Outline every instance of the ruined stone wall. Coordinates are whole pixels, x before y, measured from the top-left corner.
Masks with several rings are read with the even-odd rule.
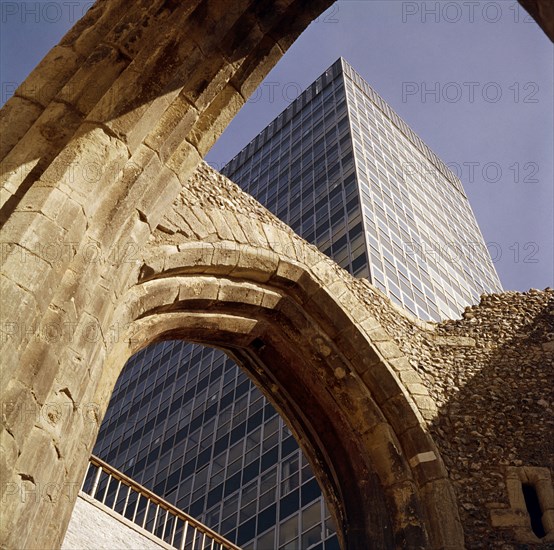
[[[554,461],[554,290],[548,289],[542,291],[510,292],[482,297],[478,305],[467,307],[460,320],[448,320],[441,323],[407,323],[404,316],[381,314],[381,322],[391,333],[428,390],[434,410],[428,417],[430,431],[439,448],[457,496],[467,548],[489,548],[516,549],[538,544],[554,548],[554,498],[552,487]],[[548,534],[541,542],[532,535],[526,507],[522,501],[513,509],[521,481],[510,487],[515,468],[524,473],[526,467],[542,468],[543,482],[542,520]]]
[[[499,295],[483,296],[479,305],[466,309],[462,320],[445,322],[436,327],[437,341],[429,343],[429,351],[443,360],[429,369],[425,377],[438,408],[438,416],[430,427],[439,447],[457,493],[468,547],[520,548],[523,542],[534,542],[533,537],[517,536],[514,542],[514,529],[524,531],[529,522],[525,514],[507,513],[510,508],[508,478],[512,467],[541,467],[554,473],[554,290],[532,291],[525,293],[510,292]],[[543,499],[543,522],[551,534],[547,537],[554,548],[554,500],[545,493]],[[551,480],[545,480],[545,491],[552,492]],[[454,339],[463,339],[458,345],[454,345]]]
[[[372,311],[406,356],[399,361],[411,364],[428,392],[428,397],[415,397],[437,444],[456,493],[467,548],[498,548],[513,550],[538,545],[554,549],[554,491],[551,484],[554,474],[554,289],[525,291],[482,296],[479,304],[466,308],[461,319],[427,324],[400,312],[377,291]],[[525,478],[525,467],[538,467],[547,471],[529,475],[529,482],[536,474],[545,477],[538,484],[544,487],[541,504],[547,536],[542,541],[533,536],[526,506],[522,501],[514,508],[514,501],[520,498],[521,481],[510,483],[515,468],[520,470],[519,476]]]
[[[398,309],[377,291],[372,311],[405,355],[400,361],[408,363],[416,370],[430,397],[416,397],[440,451],[456,493],[467,548],[485,548],[520,549],[529,545],[554,548],[554,491],[551,486],[554,473],[554,289],[525,291],[482,296],[479,304],[467,307],[461,319],[429,324],[412,318],[405,312],[399,315]],[[526,466],[546,469],[541,473],[530,473],[529,482],[537,475],[544,477],[538,484],[544,487],[541,504],[547,536],[541,541],[532,535],[527,508],[522,501],[514,508],[514,501],[520,498],[518,483],[511,483],[516,468],[524,480]]]
[[[462,406],[473,396],[472,382],[504,379],[524,345],[542,355],[524,354],[523,374],[535,374],[551,362],[551,349],[533,342],[531,326],[543,327],[542,313],[519,325],[524,336],[518,340],[508,320],[488,326],[490,338],[461,323],[454,341],[445,326],[426,325],[403,314],[371,285],[355,280],[269,215],[260,205],[205,167],[188,183],[202,158],[246,99],[310,21],[331,4],[331,0],[194,0],[190,2],[99,0],[30,75],[2,110],[1,184],[2,300],[2,416],[0,469],[3,511],[0,545],[4,548],[53,548],[61,543],[97,431],[115,381],[132,346],[121,320],[144,331],[145,341],[176,333],[237,348],[251,373],[281,405],[315,462],[341,526],[345,547],[365,550],[368,539],[383,546],[456,548],[464,546],[452,486],[457,487],[465,528],[472,545],[488,518],[477,495],[475,457],[480,459],[486,487],[497,487],[494,507],[506,503],[485,464],[499,453],[483,456],[471,433],[447,407],[459,400]],[[533,425],[510,414],[511,425],[498,444],[507,453],[503,461],[547,460],[517,442],[519,422],[531,433]],[[509,393],[519,408],[545,425],[548,409],[535,394],[524,407]],[[509,512],[492,514],[495,522],[526,519],[511,497]],[[313,432],[320,415],[329,421],[321,435]],[[281,376],[281,385],[268,383],[272,374]],[[482,407],[493,392],[483,391]],[[488,340],[504,347],[479,346]],[[446,428],[455,425],[459,441]],[[535,306],[521,306],[533,317]],[[316,399],[309,400],[305,389],[312,389]],[[440,453],[446,454],[449,478]]]
[[[554,291],[549,289],[524,293],[512,292],[482,297],[480,304],[466,308],[462,319],[433,323],[420,321],[397,307],[382,293],[364,280],[353,279],[347,272],[327,260],[336,280],[341,281],[355,294],[356,298],[379,322],[381,334],[377,336],[385,350],[390,345],[389,360],[421,412],[438,446],[456,492],[467,548],[519,548],[524,540],[538,543],[530,533],[529,517],[525,508],[512,515],[507,482],[511,467],[534,466],[554,470]],[[202,164],[193,177],[185,183],[181,193],[154,233],[152,238],[159,244],[178,244],[192,238],[211,240],[226,239],[256,242],[257,224],[268,224],[286,233],[299,247],[302,240],[254,200],[207,166]],[[222,210],[236,216],[236,224],[229,227],[220,225],[216,212]],[[313,255],[307,260],[316,263],[322,256],[314,246],[303,245]],[[286,252],[286,246],[275,231],[273,248]],[[554,509],[545,511],[543,521],[550,526],[554,517]],[[209,219],[200,221],[199,207]],[[211,194],[208,189],[217,186],[217,195]],[[507,511],[503,518],[496,510]],[[401,353],[395,353],[393,346],[397,346]],[[548,546],[548,537],[541,543]],[[407,454],[415,454],[415,448]]]

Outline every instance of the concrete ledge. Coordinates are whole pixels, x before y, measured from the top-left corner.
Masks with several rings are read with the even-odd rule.
[[[131,550],[139,548],[143,550],[173,550],[173,548],[144,529],[133,523],[101,503],[81,492],[78,496],[62,546],[62,550],[97,550],[101,549],[118,550]]]

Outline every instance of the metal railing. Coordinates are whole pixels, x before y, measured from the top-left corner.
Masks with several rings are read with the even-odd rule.
[[[152,534],[178,550],[241,550],[240,548],[209,528],[98,458],[93,455],[90,460],[81,491]]]

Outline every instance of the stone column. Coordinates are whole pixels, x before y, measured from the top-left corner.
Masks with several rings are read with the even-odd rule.
[[[1,434],[2,548],[59,548],[109,394],[94,404],[93,399],[105,356],[119,328],[111,325],[114,302],[138,278],[138,253],[192,171],[258,84],[309,22],[331,4],[331,0],[239,0],[231,3],[224,0],[142,0],[131,3],[120,0],[100,0],[35,69],[0,113],[2,124],[1,174],[2,272],[2,430]]]

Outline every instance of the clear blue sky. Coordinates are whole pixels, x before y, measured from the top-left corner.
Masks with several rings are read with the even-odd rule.
[[[347,59],[420,136],[460,176],[483,233],[496,258],[495,264],[505,289],[521,290],[554,286],[554,188],[553,165],[554,137],[553,88],[554,60],[552,44],[515,1],[507,0],[475,3],[459,1],[341,0],[310,26],[285,55],[206,157],[211,164],[222,167],[340,55]],[[1,78],[3,102],[47,52],[83,12],[91,2],[9,2],[1,1]]]

